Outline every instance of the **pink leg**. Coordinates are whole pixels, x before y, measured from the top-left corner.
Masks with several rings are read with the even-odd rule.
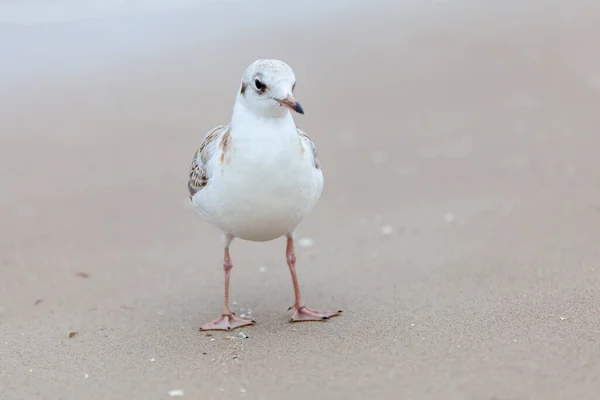
[[[201,329],[202,331],[209,330],[224,330],[228,331],[240,327],[254,324],[254,321],[242,319],[234,316],[229,306],[229,283],[231,270],[233,266],[229,254],[229,243],[226,243],[224,254],[224,273],[225,277],[224,302],[224,309],[221,317],[211,322],[204,325]]]
[[[334,316],[340,315],[342,312],[341,310],[333,312],[332,311],[314,310],[310,309],[303,305],[295,268],[296,258],[294,250],[294,244],[292,236],[290,234],[287,239],[286,256],[289,269],[291,274],[295,298],[295,304],[289,309],[296,309],[290,320],[291,322],[310,321],[319,321],[326,320]]]

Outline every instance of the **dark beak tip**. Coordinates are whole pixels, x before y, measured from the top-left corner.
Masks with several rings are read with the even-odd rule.
[[[299,113],[300,114],[304,115],[304,111],[301,105],[299,104],[301,103],[296,103],[295,107],[295,111]]]

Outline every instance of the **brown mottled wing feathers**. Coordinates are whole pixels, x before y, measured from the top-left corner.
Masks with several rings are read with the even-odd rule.
[[[206,175],[206,171],[203,165],[199,162],[200,154],[200,150],[197,150],[195,154],[192,162],[190,168],[188,187],[190,198],[192,197],[208,183],[208,179]]]
[[[312,152],[314,166],[316,169],[320,169],[320,165],[318,160],[316,147],[308,135],[300,129],[298,128],[297,130],[301,141],[308,146],[308,147]]]
[[[216,145],[223,134],[228,132],[228,126],[217,126],[207,133],[201,146],[195,153],[190,167],[188,187],[190,198],[207,185],[209,178],[207,175],[206,164],[212,157],[218,147]]]

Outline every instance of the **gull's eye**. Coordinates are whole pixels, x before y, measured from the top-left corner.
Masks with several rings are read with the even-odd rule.
[[[259,80],[257,78],[255,81],[255,86],[257,90],[262,91],[267,87]]]
[[[294,83],[292,89],[292,93],[295,89],[296,83]]]

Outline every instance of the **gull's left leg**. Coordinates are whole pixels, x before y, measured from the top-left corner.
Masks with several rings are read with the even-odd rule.
[[[295,300],[294,305],[289,309],[296,309],[290,320],[291,322],[310,321],[319,321],[326,320],[334,316],[340,315],[343,311],[334,311],[312,310],[303,305],[295,268],[296,258],[294,248],[293,232],[287,235],[286,257],[288,266],[291,274],[294,291]]]

